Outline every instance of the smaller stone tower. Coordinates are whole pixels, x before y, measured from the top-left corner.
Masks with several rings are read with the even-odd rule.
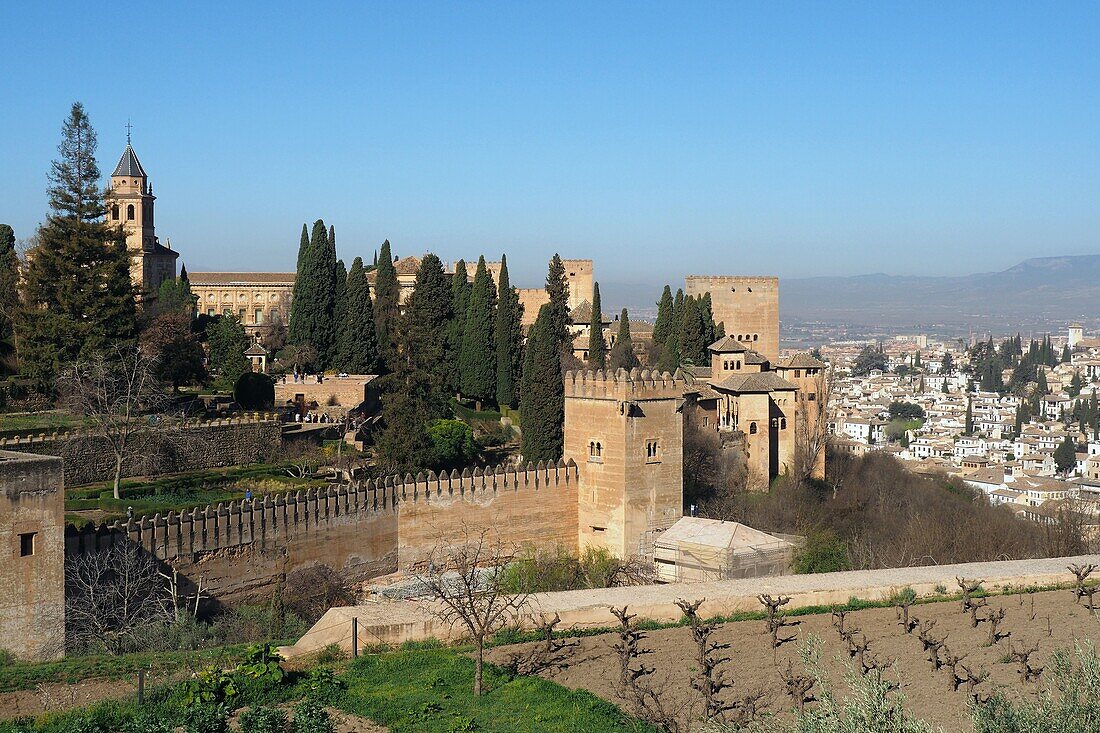
[[[578,503],[578,544],[581,551],[590,547],[605,548],[617,557],[626,558],[645,553],[645,546],[658,531],[668,527],[682,516],[683,430],[683,381],[678,374],[633,370],[629,372],[568,372],[565,377],[565,420],[564,453],[579,464],[580,480]]]
[[[592,259],[565,259],[563,263],[569,287],[569,298],[568,305],[571,310],[584,302],[591,303],[594,293],[594,265]]]
[[[1079,323],[1071,323],[1068,328],[1068,344],[1071,350],[1078,345],[1083,339],[1083,326]]]

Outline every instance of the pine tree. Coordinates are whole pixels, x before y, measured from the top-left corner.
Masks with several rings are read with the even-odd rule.
[[[506,256],[502,255],[497,287],[497,309],[494,327],[494,339],[497,363],[496,370],[496,394],[497,404],[502,407],[513,407],[517,405],[517,389],[522,377],[523,349],[522,305],[519,301],[518,291],[510,285]]]
[[[462,391],[464,395],[480,402],[494,400],[496,393],[496,359],[494,351],[494,332],[496,297],[495,287],[487,268],[484,255],[478,261],[468,305],[459,364]]]
[[[19,302],[18,297],[19,265],[18,255],[15,249],[16,241],[13,229],[8,224],[0,224],[0,341],[10,343],[14,333],[13,318]]]
[[[620,316],[618,334],[609,357],[608,368],[614,372],[621,368],[629,371],[639,365],[638,359],[634,352],[627,309],[623,308]]]
[[[451,292],[453,317],[448,325],[448,362],[450,366],[448,384],[450,391],[457,393],[462,392],[461,375],[459,367],[459,362],[462,350],[462,341],[472,287],[465,262],[460,259],[455,266],[455,271],[452,278],[452,288]]]
[[[351,374],[378,374],[381,369],[371,296],[362,258],[356,257],[348,275],[345,301],[346,305],[346,317],[340,333],[334,365],[338,370]]]
[[[550,312],[553,337],[558,341],[560,351],[565,351],[566,344],[571,342],[568,326],[570,322],[569,295],[569,288],[564,265],[559,255],[555,252],[549,265],[546,283],[546,290],[549,296]]]
[[[950,352],[945,352],[941,362],[941,366],[940,370],[941,374],[948,375],[952,374],[954,371],[954,362]]]
[[[561,369],[560,346],[555,330],[556,326],[553,304],[544,304],[540,309],[538,317],[530,332],[523,374],[520,402],[523,429],[522,456],[529,462],[560,460],[563,448],[564,398],[564,383]]]
[[[653,342],[657,345],[663,347],[667,342],[672,330],[673,309],[674,305],[672,296],[670,286],[666,285],[663,290],[661,297],[657,304],[658,310],[653,332]]]
[[[684,298],[679,320],[678,342],[680,353],[681,364],[688,363],[695,365],[701,365],[707,363],[706,352],[707,346],[705,340],[702,316],[696,298],[689,296]]]
[[[308,344],[314,351],[322,369],[330,367],[334,353],[337,334],[336,324],[337,270],[335,250],[328,241],[328,233],[322,219],[314,223],[311,239],[295,282],[289,331],[289,340],[296,345]]]
[[[99,183],[100,172],[95,161],[96,137],[82,106],[75,102],[64,125],[58,160],[53,163],[48,192],[51,211],[45,224],[38,229],[36,246],[29,252],[22,287],[22,306],[16,318],[16,339],[23,374],[45,385],[51,385],[59,365],[133,340],[136,334],[136,311],[135,294],[129,272],[130,260],[121,226],[111,228],[102,220],[107,210]]]
[[[378,256],[373,296],[374,300],[374,311],[380,349],[385,359],[391,358],[396,335],[392,332],[400,311],[400,290],[389,241],[385,240],[382,245]]]
[[[235,315],[223,315],[208,329],[209,363],[211,370],[217,374],[219,388],[231,390],[241,375],[251,370],[251,363],[244,353],[249,348],[250,343],[244,328]]]
[[[589,328],[588,367],[594,370],[603,369],[606,364],[607,352],[603,334],[602,317],[602,305],[598,282],[595,282],[593,291],[592,312]]]

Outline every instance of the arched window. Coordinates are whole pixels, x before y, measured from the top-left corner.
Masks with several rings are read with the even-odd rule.
[[[127,220],[131,221],[135,219],[135,208],[133,204],[127,205]]]
[[[596,453],[597,457],[602,457],[602,446],[600,442],[596,442]]]
[[[736,369],[740,369],[741,367],[741,361],[739,360],[737,360],[736,365]]]
[[[116,204],[112,206],[112,219],[116,221],[119,219],[120,212],[119,208],[120,207]]]
[[[757,425],[755,422],[751,422],[750,425],[749,431],[750,435],[755,435],[757,432]]]
[[[787,427],[787,421],[785,417],[784,418],[780,418],[780,428],[782,429],[786,429]]]

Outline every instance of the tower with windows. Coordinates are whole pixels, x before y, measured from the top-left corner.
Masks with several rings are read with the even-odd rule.
[[[127,249],[131,259],[131,277],[140,299],[155,296],[162,281],[175,278],[178,253],[160,244],[155,233],[154,214],[155,197],[147,175],[130,143],[128,135],[127,145],[111,176],[110,187],[106,196],[108,225],[121,227],[126,237]]]

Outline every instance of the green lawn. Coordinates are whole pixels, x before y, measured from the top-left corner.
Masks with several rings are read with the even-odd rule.
[[[389,727],[391,733],[444,733],[473,730],[489,733],[605,733],[631,731],[648,732],[654,730],[625,715],[615,706],[585,691],[573,691],[550,681],[534,677],[508,677],[494,667],[486,666],[486,692],[480,699],[472,696],[473,660],[451,648],[401,651],[363,657],[351,663],[344,677],[348,684],[347,695],[339,707]]]
[[[38,413],[10,414],[0,414],[0,436],[7,436],[18,434],[48,432],[65,430],[82,426],[86,424],[86,419],[67,413],[59,411],[49,411]]]

